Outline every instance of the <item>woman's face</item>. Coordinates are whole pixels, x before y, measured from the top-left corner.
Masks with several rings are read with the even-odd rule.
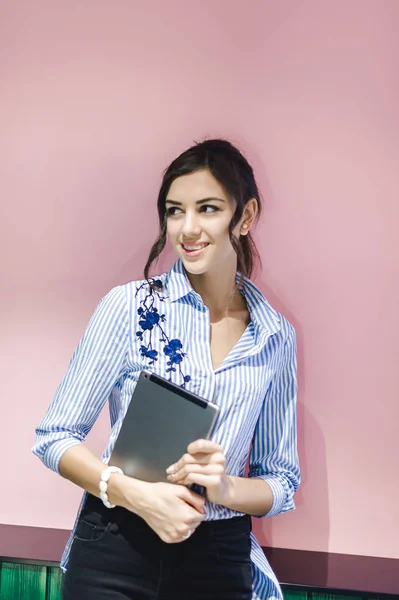
[[[229,232],[229,226],[236,208],[228,198],[223,188],[208,170],[201,170],[190,174],[179,177],[173,181],[166,198],[167,232],[169,240],[189,273],[196,275],[200,275],[206,272],[216,272],[236,263],[236,255],[230,241]],[[243,216],[233,232],[239,237],[245,215],[245,210]]]

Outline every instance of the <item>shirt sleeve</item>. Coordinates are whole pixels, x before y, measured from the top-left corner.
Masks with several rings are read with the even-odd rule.
[[[84,441],[99,415],[113,388],[124,368],[128,349],[128,316],[127,303],[124,288],[120,286],[111,290],[99,303],[82,338],[74,351],[68,368],[42,421],[36,430],[36,441],[31,451],[40,458],[47,467],[59,473],[59,463],[62,455],[67,449]]]
[[[274,500],[270,510],[265,516],[274,516],[295,509],[293,497],[300,483],[300,474],[297,450],[297,418],[296,413],[297,379],[296,340],[294,328],[289,324],[288,335],[285,342],[283,352],[275,374],[267,391],[263,407],[255,431],[250,458],[249,477],[259,477],[268,483],[272,490]]]

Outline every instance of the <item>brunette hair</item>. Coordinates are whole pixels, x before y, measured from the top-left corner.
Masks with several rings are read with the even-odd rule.
[[[144,275],[148,282],[151,265],[157,260],[165,246],[167,237],[166,232],[166,213],[165,202],[172,182],[177,178],[206,168],[223,187],[231,200],[236,204],[235,212],[229,226],[230,239],[237,256],[237,267],[243,276],[250,277],[256,263],[260,263],[260,257],[251,233],[237,238],[233,235],[233,231],[243,214],[243,210],[248,200],[255,198],[258,204],[258,210],[257,217],[259,217],[262,207],[260,195],[252,167],[240,151],[228,141],[223,139],[211,139],[195,144],[177,157],[165,170],[157,202],[160,232],[150,251],[148,259],[144,269]]]

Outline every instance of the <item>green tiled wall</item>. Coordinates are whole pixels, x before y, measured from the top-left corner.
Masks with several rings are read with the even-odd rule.
[[[34,565],[29,565],[3,562],[0,566],[0,600],[61,600],[60,586],[61,580],[61,573],[59,567],[49,567]]]
[[[62,575],[61,570],[57,567],[52,567],[2,562],[0,565],[0,600],[61,600],[61,587]],[[368,600],[367,594],[357,596],[353,595],[349,596],[343,595],[307,591],[306,589],[298,591],[287,588],[283,590],[285,600]],[[376,600],[376,596],[372,599]]]

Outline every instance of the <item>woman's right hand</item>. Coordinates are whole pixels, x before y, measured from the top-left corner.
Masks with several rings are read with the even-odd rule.
[[[129,494],[124,495],[126,499],[125,507],[143,518],[165,543],[178,543],[187,539],[205,518],[204,510],[205,498],[183,486],[167,483],[152,483],[140,482],[143,494],[139,507],[136,503],[129,504]]]
[[[107,494],[110,502],[141,516],[163,541],[170,543],[182,542],[191,531],[195,530],[204,518],[204,510],[205,498],[191,491],[185,486],[172,483],[149,483],[117,473],[113,473],[108,482]],[[91,494],[99,496],[99,482],[106,465],[101,461],[82,443],[71,447],[65,451],[60,460],[60,471],[63,476],[77,484]]]

